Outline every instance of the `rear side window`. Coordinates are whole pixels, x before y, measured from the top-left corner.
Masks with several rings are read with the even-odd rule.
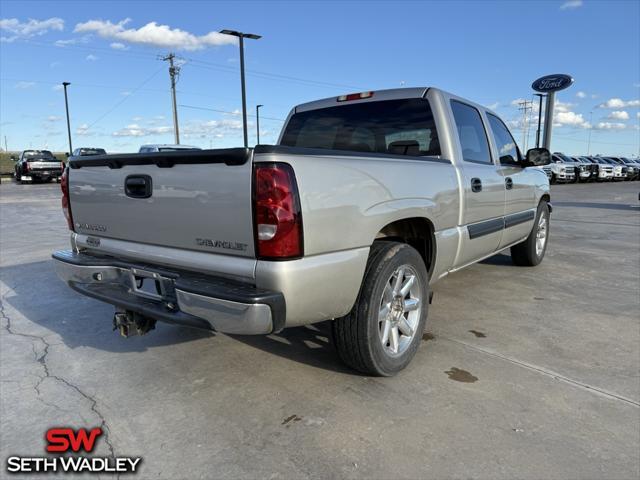
[[[456,101],[451,101],[451,106],[459,137],[464,161],[488,164],[492,163],[487,136],[478,110],[472,106]]]
[[[298,147],[343,150],[413,156],[436,156],[441,154],[434,118],[428,101],[424,99],[411,99],[391,100],[343,105],[293,114],[282,137],[282,145]]]

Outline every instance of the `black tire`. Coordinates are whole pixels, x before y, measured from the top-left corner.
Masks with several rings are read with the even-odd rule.
[[[349,366],[365,374],[376,376],[392,376],[406,367],[414,356],[420,344],[428,313],[429,293],[428,275],[423,259],[417,251],[407,244],[388,241],[375,241],[371,248],[362,285],[354,306],[349,314],[332,322],[332,330],[334,342],[341,360]],[[420,294],[420,307],[412,337],[407,337],[404,350],[394,356],[387,351],[382,342],[378,317],[384,290],[398,268],[408,264],[416,274],[417,290]]]
[[[557,179],[555,174],[552,174],[550,181],[550,184],[555,184],[557,183]]]
[[[532,230],[526,240],[512,247],[511,248],[511,255],[513,264],[519,266],[537,266],[543,259],[547,248],[549,237],[550,214],[548,205],[543,199],[539,205]],[[536,248],[537,237],[541,216],[544,216],[546,229],[545,232],[545,241],[541,251],[538,255]]]

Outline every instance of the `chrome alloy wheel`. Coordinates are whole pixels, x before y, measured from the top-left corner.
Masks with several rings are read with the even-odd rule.
[[[379,331],[379,337],[385,352],[391,356],[399,356],[408,348],[416,333],[417,326],[419,322],[423,303],[422,290],[417,273],[411,265],[405,264],[396,269],[386,283],[380,301],[378,321]]]
[[[536,236],[536,242],[535,246],[536,250],[536,256],[540,257],[544,250],[547,239],[547,219],[545,215],[541,214],[538,222]]]

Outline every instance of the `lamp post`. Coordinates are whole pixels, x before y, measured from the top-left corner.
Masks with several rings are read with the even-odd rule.
[[[247,118],[246,103],[245,79],[244,62],[244,38],[255,39],[261,39],[260,35],[224,29],[219,32],[223,34],[235,36],[239,38],[240,61],[241,79],[242,103],[243,125],[244,145],[246,149],[248,146]]]
[[[540,146],[541,123],[542,113],[542,105],[543,97],[546,95],[542,94],[534,94],[534,95],[539,97],[539,107],[538,120],[538,124],[536,134],[536,148],[539,148]]]
[[[62,84],[64,89],[65,103],[68,134],[69,150],[69,155],[71,155],[73,151],[72,146],[70,123],[69,108],[68,103],[67,88],[70,84],[70,82],[63,82]]]
[[[592,125],[592,121],[593,111],[590,111],[589,129],[588,136],[588,143],[587,156],[591,155],[590,154],[590,152],[591,136],[593,127]]]
[[[260,144],[260,134],[259,115],[259,109],[264,105],[260,104],[258,105],[256,105],[256,126],[257,140],[256,144]]]

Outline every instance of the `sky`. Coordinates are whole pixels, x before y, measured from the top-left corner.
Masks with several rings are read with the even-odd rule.
[[[576,80],[572,87],[558,93],[551,150],[575,155],[594,154],[634,156],[640,152],[640,1],[543,0],[539,1],[267,1],[249,2],[179,1],[1,1],[0,8],[0,144],[10,150],[33,148],[67,151],[68,147],[62,81],[70,82],[68,93],[74,147],[104,147],[110,152],[134,152],[145,143],[174,143],[168,63],[160,58],[173,51],[181,65],[176,89],[181,143],[210,148],[242,146],[239,50],[234,38],[216,33],[225,28],[263,35],[260,40],[245,40],[250,145],[256,144],[255,106],[260,103],[260,143],[275,143],[289,110],[299,103],[353,92],[415,86],[435,86],[494,109],[507,122],[521,148],[534,145],[537,119],[537,101],[525,117],[518,102],[534,100],[531,82],[542,75],[565,72]]]

